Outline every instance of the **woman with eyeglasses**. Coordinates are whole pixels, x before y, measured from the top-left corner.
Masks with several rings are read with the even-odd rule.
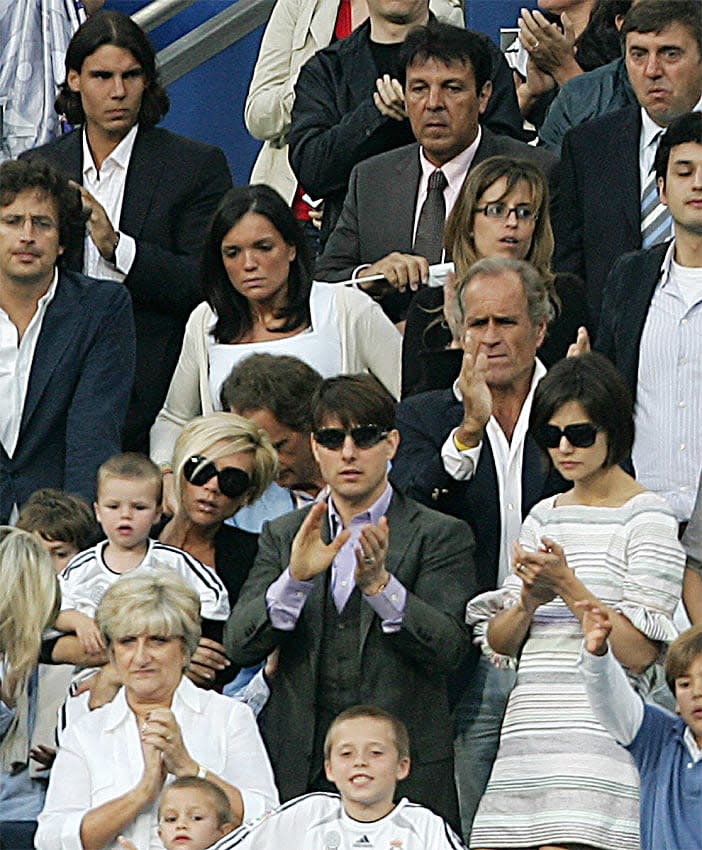
[[[151,431],[151,455],[168,472],[174,445],[179,431],[191,418],[219,407],[220,388],[233,367],[250,354],[264,352],[296,356],[324,376],[371,371],[397,399],[399,395],[401,336],[372,298],[354,288],[312,281],[312,266],[304,234],[283,198],[271,188],[261,184],[234,188],[225,195],[215,213],[203,248],[202,281],[206,301],[197,307],[188,320],[181,355],[164,405]],[[167,494],[171,483],[166,474],[165,486]]]
[[[426,390],[450,387],[460,372],[463,329],[455,322],[452,306],[456,285],[477,260],[488,257],[503,257],[531,262],[548,283],[557,317],[549,328],[549,335],[540,350],[539,357],[547,367],[564,356],[577,334],[578,326],[587,325],[585,292],[581,281],[573,275],[554,275],[550,268],[554,244],[550,220],[548,187],[542,171],[533,163],[500,155],[484,161],[469,172],[446,224],[444,239],[447,254],[455,263],[455,278],[442,288],[427,288],[419,291],[410,305],[402,347],[402,397]]]
[[[471,848],[606,848],[613,850],[638,849],[638,775],[632,760],[594,718],[577,666],[582,640],[583,601],[588,601],[607,611],[614,625],[609,644],[643,698],[649,689],[648,672],[665,644],[677,635],[671,618],[680,595],[684,558],[673,513],[662,499],[646,490],[618,465],[630,455],[634,435],[633,406],[623,378],[604,356],[594,353],[556,363],[536,388],[529,429],[562,476],[573,483],[572,489],[536,504],[526,519],[513,552],[513,571],[500,590],[481,594],[468,604],[467,621],[485,642],[483,651],[498,664],[517,664],[517,680],[508,702],[495,763],[472,827]]]
[[[224,523],[243,506],[259,498],[275,477],[277,470],[277,456],[265,433],[255,423],[234,414],[218,412],[194,419],[183,428],[176,443],[173,462],[176,510],[159,535],[160,541],[188,552],[217,573],[227,590],[232,608],[256,556],[258,536]],[[191,661],[189,675],[198,684],[211,686],[216,675],[225,668],[227,663],[223,648],[219,642],[203,638]],[[230,678],[223,674],[218,680]]]

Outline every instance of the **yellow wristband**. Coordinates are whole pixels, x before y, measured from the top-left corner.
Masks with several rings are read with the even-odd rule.
[[[475,448],[462,443],[457,436],[457,431],[453,438],[454,444],[457,449],[462,452]]]

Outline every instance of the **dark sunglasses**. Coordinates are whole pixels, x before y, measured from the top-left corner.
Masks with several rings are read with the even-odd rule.
[[[546,424],[541,427],[538,435],[540,444],[545,448],[554,449],[558,447],[564,435],[572,446],[578,448],[587,448],[592,446],[595,442],[597,434],[601,429],[591,423],[577,423],[569,425],[562,429],[552,424]]]
[[[238,498],[247,492],[251,483],[249,475],[243,470],[237,467],[228,467],[218,470],[213,462],[203,455],[198,455],[188,458],[183,467],[183,475],[188,482],[196,486],[201,486],[210,481],[213,477],[217,478],[219,488],[222,494],[230,498]]]
[[[357,448],[362,449],[372,448],[388,436],[389,431],[384,429],[377,425],[370,424],[353,427],[347,431],[340,428],[323,428],[314,432],[314,439],[322,447],[332,450],[342,449],[347,435],[351,437]]]

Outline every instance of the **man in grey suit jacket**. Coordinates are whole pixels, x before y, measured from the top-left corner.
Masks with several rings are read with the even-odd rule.
[[[445,214],[449,213],[468,171],[482,160],[501,154],[534,161],[551,177],[558,161],[554,155],[505,136],[498,136],[478,123],[488,105],[492,91],[490,79],[490,57],[484,42],[469,31],[435,23],[412,31],[405,41],[405,104],[416,143],[372,157],[354,168],[340,218],[317,264],[316,278],[335,281],[358,277],[360,287],[362,278],[379,274],[385,275],[386,287],[414,288],[428,277],[429,260],[414,249],[419,212],[426,196],[429,174],[440,169],[447,182],[444,194]],[[384,287],[367,286],[375,294]]]
[[[453,773],[452,734],[446,676],[460,665],[471,645],[463,620],[466,601],[476,593],[472,533],[464,522],[438,514],[399,494],[388,484],[387,467],[399,444],[392,399],[371,375],[357,375],[326,379],[313,401],[313,451],[331,495],[325,500],[267,524],[260,539],[259,553],[224,632],[227,655],[235,662],[247,666],[264,660],[277,646],[280,650],[277,670],[270,682],[271,696],[261,715],[262,730],[283,802],[309,790],[331,790],[323,774],[323,739],[335,714],[355,703],[374,703],[394,713],[408,725],[412,743],[412,774],[398,786],[398,792],[433,809],[456,827],[458,816]]]

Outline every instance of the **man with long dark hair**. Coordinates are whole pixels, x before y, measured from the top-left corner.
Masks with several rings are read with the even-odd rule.
[[[83,204],[90,212],[85,241],[67,249],[68,265],[95,277],[123,281],[132,295],[137,333],[137,374],[125,432],[125,448],[147,451],[149,428],[163,402],[180,349],[185,321],[200,299],[198,272],[199,252],[210,214],[232,182],[223,151],[155,127],[169,109],[169,97],[158,79],[155,52],[144,32],[125,14],[105,10],[88,19],[73,36],[66,54],[66,77],[56,101],[56,110],[78,129],[28,154],[45,158],[82,186]]]

